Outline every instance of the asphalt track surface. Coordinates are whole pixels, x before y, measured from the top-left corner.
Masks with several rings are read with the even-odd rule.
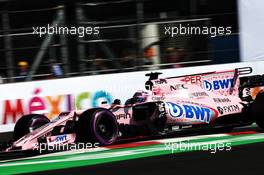
[[[14,174],[18,173],[33,174],[66,174],[100,174],[104,175],[133,174],[149,174],[153,175],[158,174],[243,174],[257,174],[264,175],[264,133],[254,126],[236,129],[233,133],[226,134],[186,135],[161,139],[156,139],[148,141],[142,141],[117,145],[93,152],[83,153],[74,153],[70,151],[66,153],[55,153],[28,158],[22,157],[15,160],[6,160],[10,158],[0,160],[0,174]],[[222,143],[231,143],[232,149],[221,150],[214,153],[210,150],[193,149],[193,145],[186,147],[191,149],[180,150],[176,149],[170,150],[165,148],[165,144],[170,145],[180,142],[189,143],[195,143],[211,145]]]

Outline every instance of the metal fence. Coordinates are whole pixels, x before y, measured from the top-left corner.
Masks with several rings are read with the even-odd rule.
[[[113,72],[122,72],[142,70],[150,70],[160,68],[171,68],[206,64],[210,64],[213,52],[210,41],[210,37],[203,35],[183,35],[175,34],[173,37],[165,34],[167,27],[178,27],[179,25],[206,26],[211,27],[211,19],[205,16],[187,17],[184,19],[180,19],[175,15],[168,14],[165,12],[159,14],[151,13],[145,14],[145,6],[146,2],[140,1],[122,0],[118,1],[98,3],[75,3],[71,8],[71,15],[74,18],[68,19],[67,8],[62,5],[44,9],[22,10],[11,11],[7,9],[1,12],[0,37],[0,73],[5,82],[28,81],[42,79],[97,74]],[[41,36],[34,34],[33,28],[44,26],[47,27],[47,25],[55,27],[65,27],[79,29],[82,27],[97,33],[83,35],[70,33],[48,34]],[[20,62],[26,62],[29,66],[21,72]],[[122,14],[118,9],[122,8]]]

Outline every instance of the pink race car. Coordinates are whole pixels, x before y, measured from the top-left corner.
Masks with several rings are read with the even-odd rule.
[[[241,76],[252,72],[251,67],[237,69],[219,72],[212,72],[192,75],[164,78],[158,78],[160,73],[153,73],[147,74],[149,80],[145,83],[146,91],[139,91],[135,93],[133,97],[127,100],[123,106],[118,98],[110,105],[98,108],[94,108],[83,111],[73,111],[65,113],[61,113],[57,118],[51,121],[46,117],[42,115],[34,114],[25,115],[18,120],[15,126],[14,133],[14,142],[4,151],[21,150],[32,150],[42,142],[50,146],[65,144],[95,142],[101,145],[108,145],[122,139],[140,136],[145,136],[162,135],[183,130],[205,128],[222,128],[225,132],[230,131],[236,126],[249,125],[256,121],[259,127],[264,128],[264,95],[263,91],[264,87],[264,76],[259,75],[253,76],[241,77]]]

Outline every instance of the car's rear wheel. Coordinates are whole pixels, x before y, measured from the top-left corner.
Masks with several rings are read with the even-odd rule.
[[[94,108],[96,109],[91,109],[84,112],[81,115],[78,122],[76,134],[77,134],[77,141],[80,142],[85,142],[98,143],[101,145],[108,145],[114,143],[117,139],[119,133],[118,124],[116,119],[113,113],[106,109],[100,108]]]
[[[261,128],[264,129],[264,92],[260,92],[256,97],[252,105],[252,118],[253,116],[256,120],[257,125]]]
[[[14,137],[13,135],[14,140],[17,140],[25,135],[42,126],[45,124],[49,123],[50,121],[46,116],[39,114],[29,114],[21,117],[16,123],[14,129]]]

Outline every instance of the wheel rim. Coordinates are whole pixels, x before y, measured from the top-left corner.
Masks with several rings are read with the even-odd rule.
[[[95,117],[93,130],[94,128],[95,137],[103,144],[110,144],[114,142],[115,141],[118,134],[117,124],[114,117],[110,114],[104,111],[100,112],[98,112]]]

